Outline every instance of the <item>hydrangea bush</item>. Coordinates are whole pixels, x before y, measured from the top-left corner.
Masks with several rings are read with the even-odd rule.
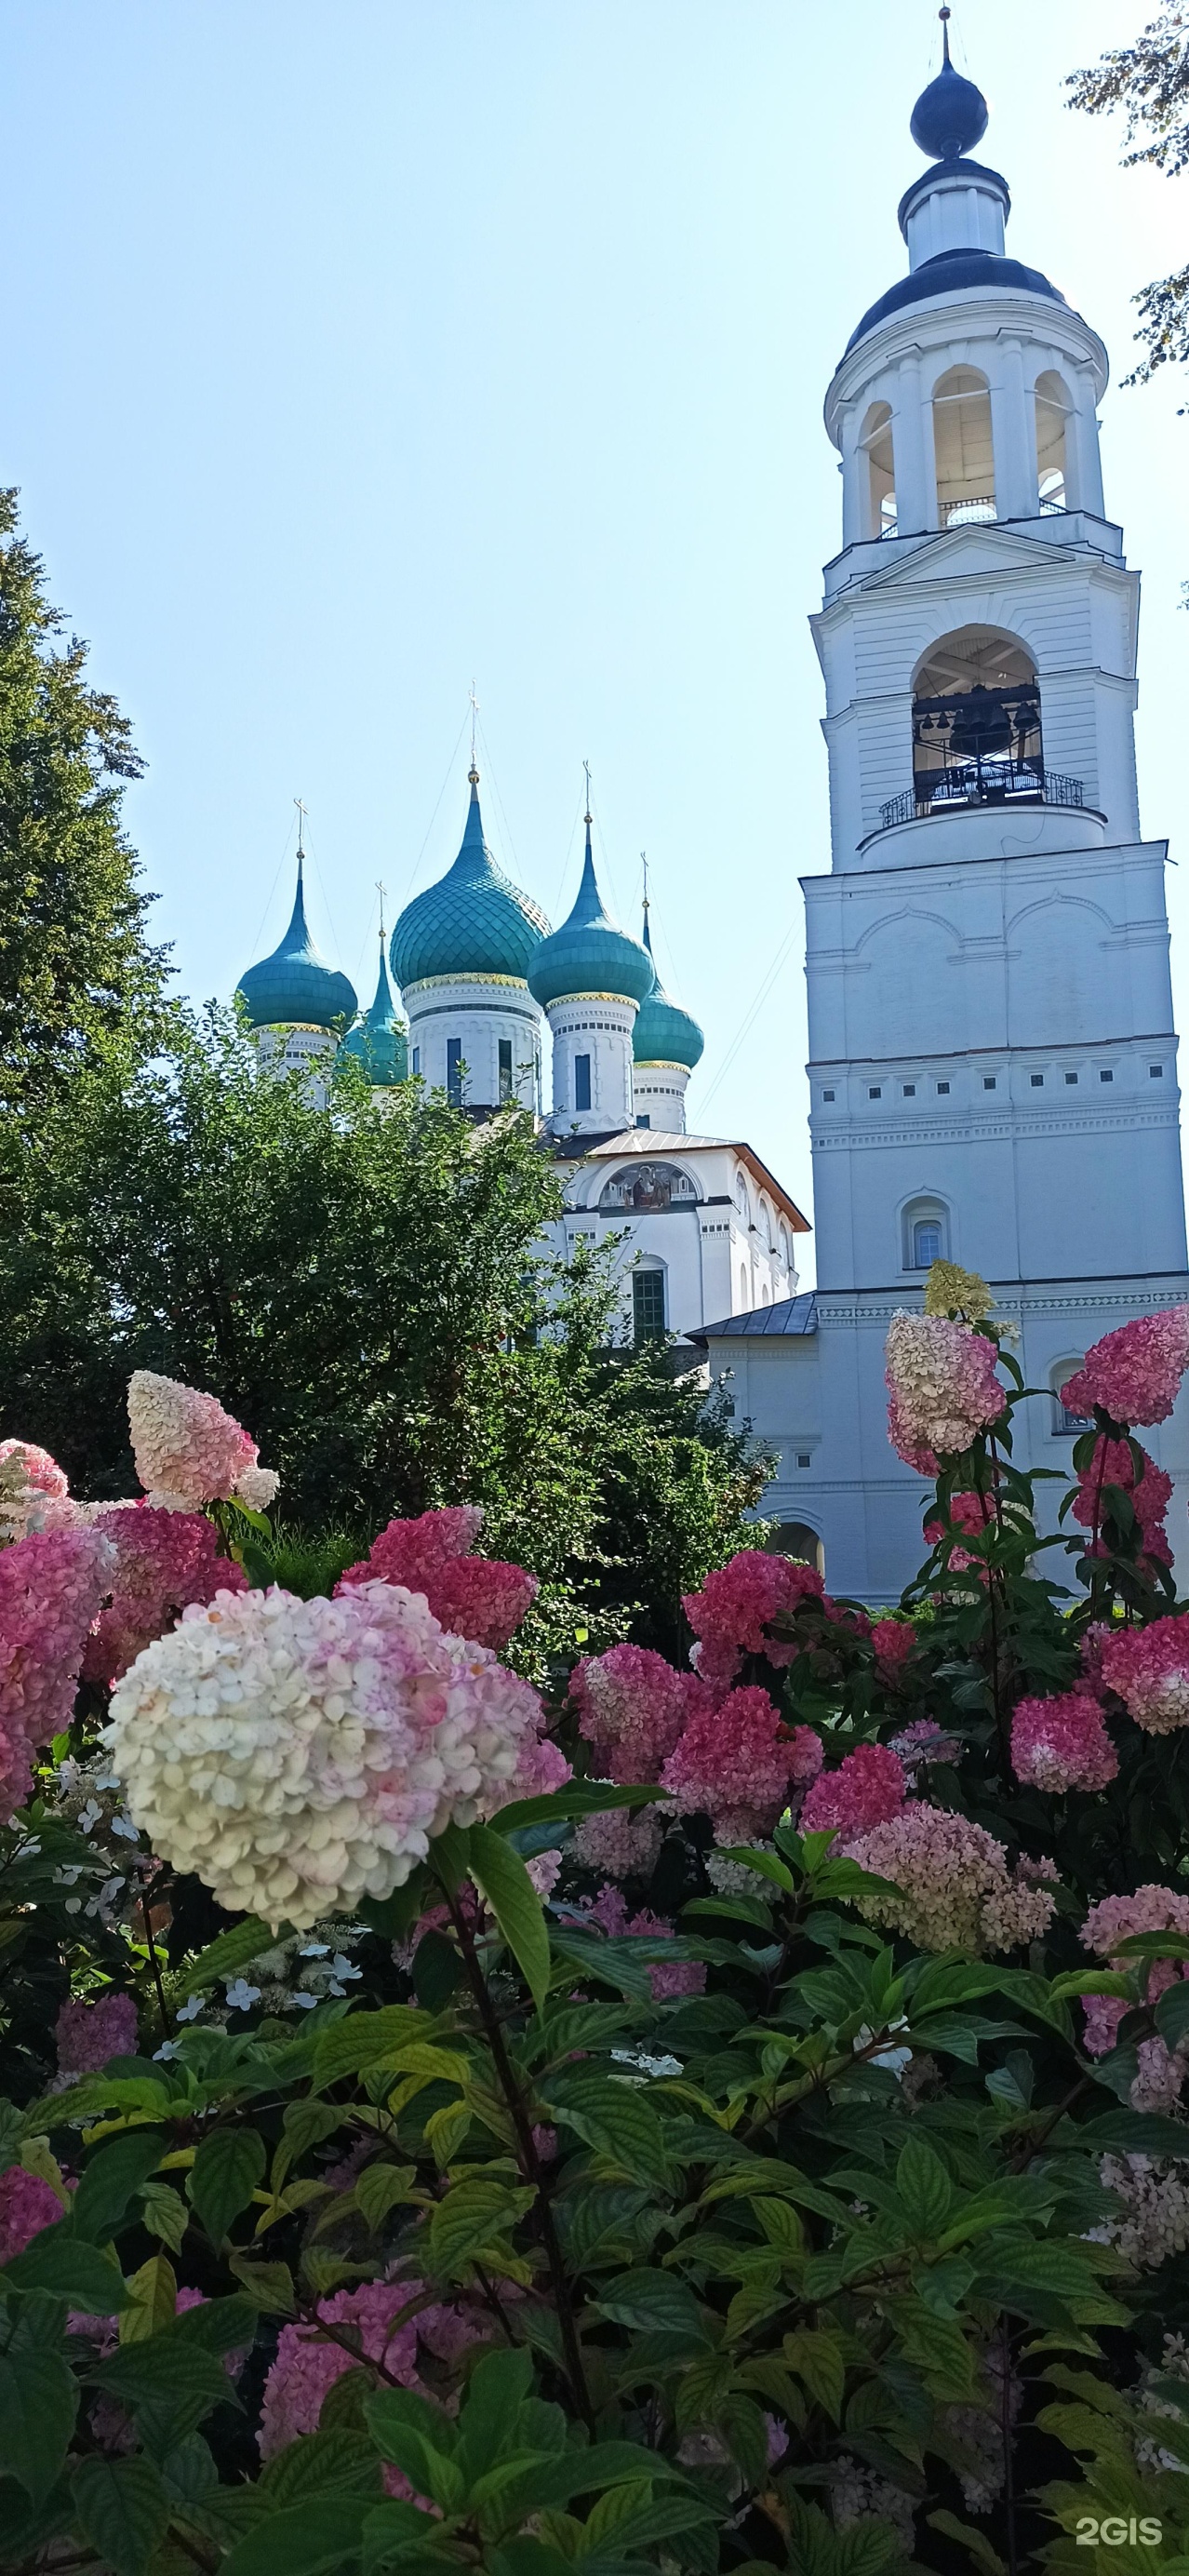
[[[14,1440],[0,1458],[0,1962],[4,1963],[0,2161],[0,2564],[121,2576],[367,2576],[468,2567],[496,2576],[754,2576],[1133,2567],[1130,2524],[1160,2524],[1163,2567],[1189,2561],[1189,2010],[1189,1620],[1171,1585],[1167,1481],[1132,1432],[1166,1416],[1189,1355],[1189,1314],[1124,1328],[1088,1355],[1074,1392],[1093,1419],[1056,1534],[1038,1536],[1031,1482],[1012,1465],[1012,1413],[1026,1393],[978,1279],[937,1264],[923,1314],[894,1319],[888,1347],[890,1437],[931,1478],[920,1574],[892,1615],[831,1598],[815,1570],[748,1548],[689,1595],[686,1663],[622,1642],[535,1689],[503,1661],[534,1597],[530,1576],[481,1555],[482,1517],[466,1505],[391,1523],[353,1558],[327,1548],[325,1591],[263,1584],[269,1494],[251,1440],[213,1398],[159,1379],[133,1383],[140,1502],[95,1508],[70,1496],[54,1461]]]

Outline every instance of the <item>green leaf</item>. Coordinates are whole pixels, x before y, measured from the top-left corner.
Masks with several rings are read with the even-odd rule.
[[[594,2065],[581,2065],[554,2071],[544,2088],[550,2111],[598,2153],[612,2161],[632,2179],[664,2187],[670,2179],[663,2132],[657,2115],[638,2087],[606,2076]]]
[[[331,2498],[312,2497],[262,2518],[236,2545],[221,2566],[220,2576],[312,2576],[320,2568],[339,2569],[357,2553],[366,2519],[375,2508],[368,2497],[338,2490]]]
[[[257,2492],[277,2511],[307,2496],[342,2492],[374,2498],[381,2493],[380,2463],[374,2445],[364,2433],[340,2429],[319,2431],[289,2443],[265,2468]]]
[[[460,2420],[459,2459],[469,2486],[514,2449],[518,2418],[532,2385],[532,2363],[528,2352],[521,2350],[496,2352],[479,2362],[470,2378]]]
[[[1171,1984],[1156,2000],[1154,2014],[1157,2029],[1170,2052],[1175,2051],[1189,2032],[1189,1979],[1183,1978]]]
[[[419,2004],[429,2012],[436,2013],[444,2009],[459,1986],[463,1973],[462,1960],[456,1944],[435,1928],[423,1935],[414,1954],[412,1965],[413,1984]]]
[[[901,2151],[896,2168],[897,2195],[911,2233],[918,2238],[933,2240],[944,2230],[951,2206],[952,2188],[944,2166],[924,2138],[911,2133]]]
[[[415,2006],[391,2005],[372,2011],[360,2010],[320,2035],[314,2053],[313,2090],[322,2091],[345,2076],[364,2072],[414,2039],[429,2037],[433,2028],[428,2016]]]
[[[160,2238],[174,2254],[180,2251],[190,2219],[190,2213],[180,2195],[166,2184],[152,2181],[142,2187],[142,2221],[148,2233]]]
[[[377,2571],[394,2565],[408,2570],[410,2576],[418,2576],[427,2565],[439,2564],[436,2542],[442,2537],[442,2525],[408,2502],[391,2500],[373,2510],[366,2519],[363,2532],[363,2576],[375,2576]],[[442,2543],[448,2562],[457,2566],[456,2558],[447,2541]],[[564,2576],[572,2576],[568,2565]]]
[[[632,2000],[651,2005],[652,1991],[646,1960],[642,1955],[640,1941],[634,1937],[619,1939],[587,1931],[579,1926],[550,1923],[549,1932],[551,1950],[560,1957],[568,1980],[575,1965],[585,1977],[594,1976]]]
[[[366,2402],[365,2419],[383,2457],[399,2466],[418,2492],[426,2495],[446,2512],[459,2510],[466,2492],[462,2471],[455,2456],[458,2445],[458,2430],[442,2410],[409,2390],[384,2389]]]
[[[579,1819],[592,1814],[622,1808],[637,1808],[649,1803],[671,1804],[669,1793],[651,1785],[614,1786],[609,1783],[573,1780],[557,1791],[514,1802],[500,1809],[492,1821],[492,1829],[506,1836],[538,1823]]]
[[[170,2498],[158,2470],[146,2458],[112,2459],[93,2455],[80,2462],[73,2479],[74,2505],[85,2537],[119,2576],[142,2576],[171,2520]]]
[[[816,2331],[802,2330],[784,2337],[783,2353],[788,2367],[800,2379],[814,2400],[836,2424],[841,2422],[846,2370],[845,2350],[841,2336],[827,2327]]]
[[[74,2233],[97,2245],[106,2244],[117,2231],[132,2199],[158,2167],[165,2145],[159,2133],[138,2127],[112,2140],[94,2155],[85,2168],[72,2200],[69,2218]]]
[[[478,2177],[459,2182],[433,2210],[429,2232],[429,2252],[434,2271],[451,2281],[534,2205],[537,2193],[533,2187],[511,2188],[495,2180]]]
[[[21,2254],[0,2271],[0,2292],[43,2290],[68,2301],[71,2307],[93,2314],[112,2314],[128,2304],[128,2294],[120,2268],[107,2253],[75,2236],[68,2218],[41,2231]]]
[[[290,2267],[282,2262],[257,2262],[248,2253],[233,2253],[228,2258],[230,2269],[253,2304],[262,2313],[291,2318],[297,2314],[296,2295]]]
[[[984,2576],[1007,2576],[1005,2564],[984,2534],[964,2522],[946,2509],[928,2513],[926,2519],[930,2527],[959,2543],[982,2571]]]
[[[658,2330],[682,2335],[698,2345],[707,2346],[711,2340],[698,2302],[689,2286],[669,2272],[639,2268],[599,2285],[597,2297],[598,2310],[614,2321],[642,2331]]]
[[[119,2322],[119,2341],[121,2345],[149,2340],[173,2321],[176,2314],[177,2284],[173,2268],[164,2255],[154,2255],[127,2280],[131,2304],[122,2312]]]
[[[741,1845],[722,1848],[719,1857],[738,1862],[770,1881],[783,1892],[793,1894],[795,1887],[793,1876],[787,1867],[775,1854],[754,1846]]]
[[[364,2168],[354,2187],[354,2198],[370,2230],[378,2234],[392,2207],[408,2202],[416,2186],[416,2166],[377,2163]]]
[[[78,2385],[60,2352],[27,2347],[0,2355],[0,2469],[17,2480],[37,2505],[48,2496],[60,2473],[74,2428],[78,2404]]]
[[[189,2199],[202,2225],[216,2247],[222,2244],[234,2220],[249,2203],[265,2169],[266,2155],[263,2141],[255,2129],[229,2126],[213,2131],[200,2145],[188,2177]]]
[[[183,1972],[180,1992],[186,1997],[209,1988],[248,1965],[261,1954],[276,1947],[283,1934],[272,1930],[259,1918],[249,1917],[230,1928],[200,1953]]]
[[[470,1829],[468,1869],[491,1911],[502,1937],[518,1963],[538,2010],[542,2008],[548,1991],[550,1976],[549,1940],[542,1903],[530,1879],[524,1862],[503,1836],[487,1825],[477,1824]]]

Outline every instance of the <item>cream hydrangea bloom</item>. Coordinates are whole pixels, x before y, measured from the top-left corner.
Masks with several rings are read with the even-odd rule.
[[[281,1591],[217,1594],[212,1603],[188,1608],[177,1628],[142,1651],[113,1693],[106,1740],[133,1818],[176,1869],[197,1874],[227,1907],[302,1929],[366,1896],[382,1899],[404,1881],[446,1823],[467,1824],[506,1801],[524,1746],[535,1738],[542,1714],[536,1694],[485,1650],[444,1632],[419,1595],[376,1581],[337,1598],[303,1601]]]
[[[137,1473],[153,1508],[188,1512],[209,1501],[238,1495],[250,1508],[265,1509],[274,1498],[280,1482],[274,1471],[259,1468],[257,1445],[239,1423],[210,1395],[152,1371],[136,1370],[128,1386],[128,1412]]]

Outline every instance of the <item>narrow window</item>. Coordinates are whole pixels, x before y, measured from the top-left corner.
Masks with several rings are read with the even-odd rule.
[[[809,1469],[812,1463],[811,1453],[798,1453],[796,1462],[799,1469]]]
[[[987,1091],[992,1091],[996,1089],[996,1077],[983,1077],[983,1088]]]
[[[421,1074],[421,1051],[419,1046],[414,1046],[412,1053],[412,1071],[415,1078]]]
[[[874,1100],[882,1097],[882,1086],[869,1086],[869,1098]]]
[[[915,1083],[906,1083],[903,1087],[903,1096],[906,1098],[912,1098],[916,1096],[916,1087]]]
[[[1033,1073],[1030,1077],[1030,1081],[1031,1087],[1043,1087],[1044,1078],[1042,1074]]]
[[[1078,1082],[1078,1075],[1076,1071],[1071,1072],[1067,1071],[1064,1078],[1067,1086],[1075,1086]]]
[[[1157,1079],[1162,1078],[1164,1069],[1161,1064],[1150,1064],[1149,1069],[1149,1076],[1153,1079]]]
[[[822,1095],[823,1102],[828,1103],[834,1103],[836,1095],[834,1089],[824,1089]]]
[[[501,1104],[510,1101],[513,1095],[512,1041],[507,1039],[499,1039],[498,1044],[498,1097]]]
[[[649,1129],[651,1123],[650,1114],[637,1114],[635,1122],[637,1129]]]
[[[943,1096],[948,1095],[950,1091],[950,1084],[948,1080],[946,1081],[939,1081],[936,1086],[938,1095]]]
[[[1113,1083],[1113,1070],[1109,1069],[1100,1069],[1099,1078],[1101,1083]]]
[[[1062,512],[1068,507],[1066,479],[1067,452],[1066,425],[1072,406],[1064,381],[1055,371],[1047,370],[1038,377],[1035,389],[1035,409],[1038,474],[1038,506],[1041,514]]]
[[[574,1062],[575,1082],[575,1107],[578,1111],[589,1110],[591,1106],[591,1057],[589,1053],[576,1054]]]
[[[920,1219],[913,1225],[913,1268],[925,1270],[942,1257],[942,1231],[940,1223],[936,1218]]]
[[[894,479],[892,416],[888,403],[881,402],[872,405],[866,417],[859,445],[866,457],[868,485],[865,534],[869,537],[891,536],[897,534],[897,512]]]
[[[933,391],[933,418],[937,481],[938,524],[942,528],[997,518],[990,399],[987,376],[970,366],[957,366],[942,376]]]
[[[457,1038],[448,1038],[446,1046],[447,1086],[448,1098],[452,1105],[462,1105],[462,1041]]]
[[[665,1329],[665,1296],[664,1273],[659,1270],[637,1270],[633,1276],[634,1331],[637,1341],[663,1336]]]

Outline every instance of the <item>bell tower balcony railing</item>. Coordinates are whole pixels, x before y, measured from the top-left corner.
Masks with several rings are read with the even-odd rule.
[[[1083,780],[1045,767],[1037,761],[994,755],[950,764],[918,778],[913,787],[880,805],[880,829],[889,830],[900,824],[969,807],[990,805],[1084,807]]]

